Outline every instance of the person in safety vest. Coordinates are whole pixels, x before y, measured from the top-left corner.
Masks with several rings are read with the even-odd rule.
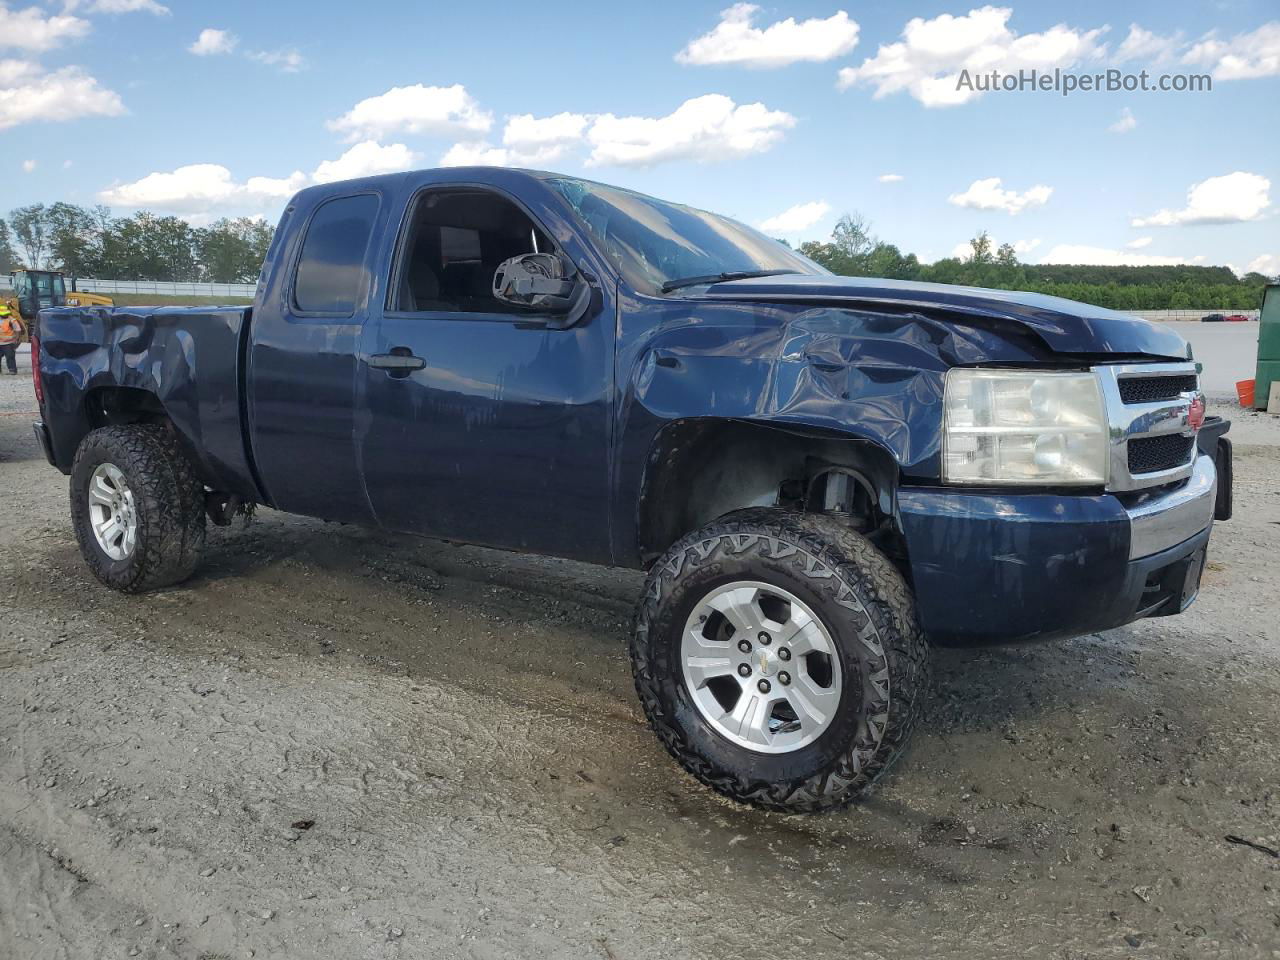
[[[6,304],[0,302],[0,357],[7,363],[8,373],[17,375],[16,350],[23,333],[23,327],[20,317]]]

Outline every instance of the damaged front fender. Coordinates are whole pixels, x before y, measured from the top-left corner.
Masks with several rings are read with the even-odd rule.
[[[626,331],[620,339],[619,371],[626,371],[619,408],[619,504],[615,530],[643,527],[639,505],[655,481],[655,450],[667,449],[659,439],[672,424],[694,421],[739,421],[827,438],[841,438],[873,446],[894,465],[897,477],[912,482],[936,482],[939,476],[943,393],[946,371],[954,366],[995,360],[1010,363],[1043,362],[1048,352],[1036,338],[1011,336],[1008,331],[951,323],[921,313],[895,313],[839,306],[673,302],[657,305],[650,299],[622,309],[623,325],[649,322],[645,329]]]

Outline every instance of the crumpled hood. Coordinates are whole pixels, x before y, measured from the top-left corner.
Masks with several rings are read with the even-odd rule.
[[[785,275],[715,283],[708,288],[705,298],[775,302],[843,302],[871,307],[877,304],[994,317],[1021,325],[1035,333],[1055,352],[1079,354],[1111,353],[1181,359],[1188,358],[1187,341],[1167,327],[1126,314],[1062,298],[1035,293],[885,279],[826,275]]]

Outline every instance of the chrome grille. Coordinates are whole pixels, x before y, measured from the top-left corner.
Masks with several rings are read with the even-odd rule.
[[[1195,444],[1195,436],[1188,437],[1178,434],[1167,434],[1162,436],[1144,437],[1129,440],[1127,450],[1128,471],[1133,476],[1171,469],[1189,464]]]
[[[1131,404],[1175,399],[1182,393],[1195,393],[1198,388],[1198,380],[1195,374],[1185,375],[1153,376],[1130,376],[1118,380],[1121,399],[1126,404]]]
[[[1175,482],[1191,475],[1195,454],[1195,433],[1190,424],[1191,403],[1198,392],[1198,378],[1193,362],[1103,365],[1093,368],[1099,379],[1108,420],[1110,451],[1108,489],[1116,492],[1136,490]]]

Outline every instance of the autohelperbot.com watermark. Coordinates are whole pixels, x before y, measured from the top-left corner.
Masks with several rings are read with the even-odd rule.
[[[1212,91],[1212,77],[1208,74],[1174,73],[1153,74],[1145,70],[1136,73],[1113,69],[1091,73],[1077,73],[1060,70],[1044,71],[1032,68],[1008,72],[996,70],[978,72],[962,69],[958,76],[956,90],[974,93],[1021,92],[1058,93],[1065,97],[1077,92],[1125,93],[1156,92],[1200,93]]]

